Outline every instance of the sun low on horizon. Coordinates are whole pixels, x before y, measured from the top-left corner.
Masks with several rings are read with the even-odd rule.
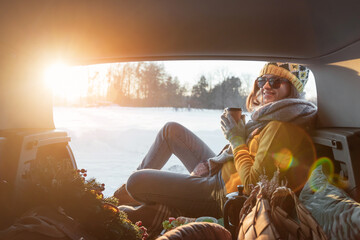
[[[62,103],[70,104],[74,103],[75,104],[81,102],[82,99],[89,97],[94,89],[98,92],[104,93],[108,87],[106,75],[109,69],[110,64],[102,64],[79,66],[70,66],[63,62],[59,61],[48,65],[44,70],[43,75],[43,79],[46,87],[52,92],[53,98]]]
[[[44,80],[47,87],[51,90],[54,97],[59,97],[71,101],[86,96],[88,87],[88,73],[84,67],[77,67],[69,66],[62,62],[57,62],[50,65],[45,69],[44,74]]]

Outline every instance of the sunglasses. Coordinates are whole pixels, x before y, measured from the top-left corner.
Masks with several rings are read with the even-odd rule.
[[[272,89],[276,89],[280,88],[281,84],[285,82],[289,82],[290,81],[284,78],[278,77],[269,77],[271,78],[263,77],[259,77],[255,80],[257,81],[257,85],[259,88],[263,88],[265,85],[267,81]]]

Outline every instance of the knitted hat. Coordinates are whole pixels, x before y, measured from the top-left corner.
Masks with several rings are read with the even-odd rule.
[[[264,66],[260,73],[260,76],[267,74],[271,74],[288,79],[295,87],[300,93],[303,91],[304,87],[308,80],[309,74],[309,69],[305,66],[293,63],[292,63],[268,62],[265,66]]]

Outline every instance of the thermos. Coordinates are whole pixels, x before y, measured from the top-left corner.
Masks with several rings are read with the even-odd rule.
[[[233,239],[236,239],[235,233],[239,223],[239,214],[242,207],[247,198],[243,193],[244,186],[242,185],[238,185],[237,188],[238,188],[238,192],[229,193],[226,197],[227,197],[227,201],[225,203],[223,216],[224,214],[224,227],[231,232]]]

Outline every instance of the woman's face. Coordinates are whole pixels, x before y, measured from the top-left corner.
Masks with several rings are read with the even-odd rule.
[[[282,82],[279,88],[277,89],[273,89],[269,84],[269,82],[265,82],[267,83],[261,88],[260,89],[262,97],[262,105],[272,102],[280,100],[285,98],[289,96],[291,90],[290,87],[291,82]],[[262,76],[264,77],[269,78],[276,76],[275,75],[271,74],[266,74]]]

